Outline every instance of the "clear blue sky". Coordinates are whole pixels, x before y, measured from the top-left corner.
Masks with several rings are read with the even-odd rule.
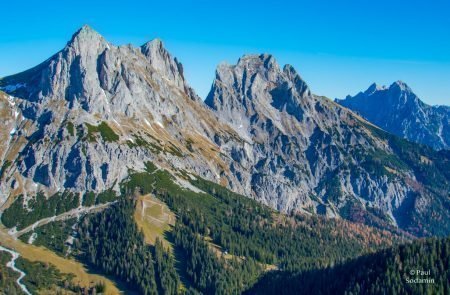
[[[378,0],[302,1],[164,1],[85,1],[38,1],[24,0],[19,1],[3,1],[1,7],[0,28],[0,76],[12,74],[34,66],[62,48],[76,30],[84,24],[90,25],[113,43],[139,45],[156,37],[161,38],[171,53],[183,63],[188,80],[193,88],[204,98],[207,94],[213,79],[216,65],[224,60],[234,64],[243,53],[273,53],[280,64],[291,63],[307,82],[315,93],[334,98],[356,93],[367,88],[373,82],[388,84],[397,80],[403,80],[428,104],[450,104],[450,0],[415,1]]]

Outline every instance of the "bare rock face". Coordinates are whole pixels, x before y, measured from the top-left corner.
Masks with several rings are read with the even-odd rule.
[[[96,32],[86,25],[75,34],[64,49],[43,63],[30,70],[1,80],[1,88],[17,96],[10,102],[17,105],[26,119],[22,134],[22,139],[5,151],[17,163],[7,171],[2,181],[3,202],[10,192],[9,186],[20,184],[16,192],[32,194],[42,190],[51,193],[64,190],[85,191],[101,191],[113,187],[117,190],[119,182],[127,176],[130,170],[143,170],[145,161],[159,162],[168,169],[187,169],[210,179],[216,179],[225,164],[209,159],[216,157],[220,160],[220,150],[208,136],[226,133],[228,129],[216,123],[216,118],[202,103],[185,81],[181,65],[166,51],[159,40],[152,41],[139,48],[112,45]],[[195,152],[195,143],[190,152],[185,145],[188,140],[195,142],[205,141],[201,144],[207,153]],[[12,109],[4,109],[11,116]]]
[[[145,44],[141,47],[141,51],[147,58],[152,67],[160,73],[169,80],[174,82],[176,86],[183,89],[188,87],[185,81],[183,74],[183,68],[181,64],[176,59],[172,59],[170,55],[163,46],[162,42],[158,39],[154,39],[154,40]]]
[[[411,141],[427,145],[437,150],[450,148],[450,106],[431,106],[422,102],[404,82],[398,81],[388,87],[373,84],[364,92],[360,92],[355,97],[349,96],[342,100],[337,99],[336,102],[360,114],[369,121],[389,132],[407,139]]]
[[[444,199],[448,191],[448,178],[442,191],[436,195],[417,188],[421,185],[416,169],[403,162],[420,160],[409,159],[400,146],[407,143],[391,143],[389,136],[351,112],[326,98],[313,95],[306,84],[289,64],[281,69],[271,55],[253,55],[242,57],[236,65],[219,65],[212,89],[205,102],[220,115],[223,120],[230,123],[246,142],[234,147],[230,152],[232,159],[251,174],[241,174],[241,181],[246,189],[246,193],[282,211],[299,210],[359,220],[370,219],[380,221],[378,212],[392,223],[403,226],[412,220],[405,221],[405,203],[419,204],[419,200]],[[442,214],[448,217],[448,211],[443,210]]]
[[[27,198],[41,191],[48,195],[65,190],[82,193],[88,191],[100,192],[110,188],[119,191],[119,183],[133,171],[144,171],[147,160],[175,174],[185,171],[224,185],[237,192],[258,200],[284,212],[297,211],[351,219],[381,226],[394,225],[419,235],[450,233],[450,224],[436,226],[441,220],[449,220],[448,203],[450,155],[436,152],[401,140],[384,132],[348,110],[326,98],[313,95],[308,86],[291,66],[280,67],[271,55],[246,55],[235,65],[220,64],[210,93],[204,104],[189,86],[183,74],[182,65],[167,52],[160,40],[153,40],[139,47],[113,45],[89,27],[83,27],[73,36],[64,49],[34,68],[0,80],[0,114],[5,123],[1,135],[0,205],[20,194]],[[423,175],[433,175],[433,181],[428,181]]]
[[[13,97],[10,96],[3,92],[0,92],[0,116],[2,123],[2,127],[0,130],[0,158],[3,159],[6,151],[10,142],[17,131],[17,126],[16,117],[16,113],[15,106],[13,101]]]

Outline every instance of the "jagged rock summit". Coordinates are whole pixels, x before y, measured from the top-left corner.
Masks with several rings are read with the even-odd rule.
[[[343,100],[336,99],[336,102],[360,114],[369,121],[387,131],[412,141],[430,146],[436,149],[450,149],[450,106],[430,106],[422,102],[407,84],[401,81],[397,81],[388,87],[384,86],[371,85],[365,92],[361,92],[354,97],[348,96]]]
[[[251,121],[256,119],[256,116],[269,116],[273,115],[274,123],[280,126],[283,114],[284,112],[294,116],[299,120],[302,114],[302,98],[311,95],[310,91],[307,85],[290,65],[286,65],[282,70],[273,56],[268,54],[262,54],[260,55],[246,55],[239,59],[238,63],[234,66],[225,64],[221,64],[217,69],[216,73],[216,77],[213,88],[207,97],[205,103],[218,112],[225,121],[230,122],[235,126],[240,134],[249,138],[249,130]],[[267,86],[278,85],[278,87],[269,91]]]
[[[406,203],[421,207],[425,202],[429,204],[444,197],[446,188],[436,195],[418,194],[412,183],[421,182],[414,168],[403,166],[404,161],[410,161],[397,146],[397,142],[391,141],[388,135],[348,110],[323,97],[312,94],[307,85],[290,65],[280,67],[271,55],[245,55],[234,65],[223,64],[218,67],[212,89],[205,101],[225,122],[230,122],[234,130],[245,139],[245,143],[234,147],[230,154],[234,161],[232,171],[242,167],[252,173],[239,173],[239,179],[252,196],[278,209],[287,211],[300,209],[306,212],[317,213],[382,223],[380,219],[387,218],[404,228],[407,212]],[[382,88],[375,85],[369,91],[375,91]],[[355,212],[365,212],[363,216],[356,217]],[[403,84],[397,83],[399,88],[406,89]],[[374,214],[380,208],[383,215]],[[428,210],[423,207],[416,210]]]
[[[406,142],[379,129],[352,112],[327,98],[315,95],[291,65],[280,67],[272,55],[244,55],[235,65],[220,64],[210,92],[204,103],[190,87],[184,77],[182,64],[166,50],[160,40],[156,39],[139,47],[112,45],[88,26],[78,31],[63,49],[36,67],[21,73],[0,79],[0,114],[6,123],[7,132],[1,132],[0,206],[8,206],[18,195],[23,195],[25,202],[40,192],[48,196],[57,192],[70,191],[83,195],[87,192],[119,191],[121,182],[133,172],[146,170],[145,163],[150,162],[169,171],[182,186],[194,189],[186,177],[201,177],[228,187],[234,191],[255,199],[284,212],[302,212],[306,214],[319,214],[369,223],[380,227],[395,226],[418,235],[450,233],[450,224],[442,224],[442,220],[450,220],[448,209],[449,174],[449,155]],[[373,93],[384,91],[375,86]]]
[[[227,128],[217,124],[215,116],[201,103],[198,97],[185,81],[181,64],[167,52],[160,40],[156,39],[137,48],[130,46],[114,46],[88,26],[83,26],[72,38],[62,50],[35,68],[0,80],[0,86],[26,120],[18,122],[18,133],[7,140],[5,160],[12,164],[1,182],[1,198],[2,204],[9,196],[24,193],[34,194],[41,190],[50,194],[61,190],[88,191],[101,191],[111,188],[119,190],[118,183],[127,176],[130,170],[143,170],[145,161],[154,161],[173,169],[188,169],[206,177],[216,177],[223,168],[219,168],[220,160],[212,161],[207,157],[216,157],[219,153],[217,147],[209,138],[227,132]],[[186,141],[194,141],[206,149],[193,153],[186,148]],[[195,143],[190,149],[195,150]]]

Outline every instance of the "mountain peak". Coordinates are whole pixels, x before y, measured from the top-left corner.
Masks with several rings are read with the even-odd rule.
[[[249,69],[262,69],[260,68],[266,69],[279,68],[277,63],[274,57],[270,54],[249,54],[247,55],[243,55],[238,61],[237,66],[243,67]]]
[[[307,84],[301,77],[297,72],[293,66],[289,64],[286,64],[283,68],[284,73],[290,81],[294,84],[296,89],[300,95],[304,96],[304,95],[308,96],[312,94]]]
[[[390,88],[395,89],[401,89],[399,90],[404,91],[411,92],[411,88],[404,82],[400,80],[399,80],[391,84]]]
[[[78,33],[86,33],[93,32],[97,33],[96,32],[92,27],[87,24],[83,25],[77,32]]]
[[[385,130],[398,136],[403,137],[411,141],[427,145],[436,149],[448,148],[450,144],[450,138],[448,132],[448,114],[445,108],[439,109],[430,106],[421,101],[420,99],[406,83],[400,80],[393,83],[388,87],[384,86],[381,88],[385,91],[380,91],[380,87],[375,83],[370,86],[365,92],[361,92],[354,96],[348,96],[342,100],[335,100],[340,104],[360,114],[369,121]]]
[[[163,43],[160,39],[156,38],[141,46],[141,52],[148,60],[154,69],[159,72],[168,79],[174,82],[178,87],[183,88],[187,87],[185,82],[183,70],[181,63],[179,63],[177,59],[172,57],[170,53],[165,48]]]
[[[141,46],[141,49],[144,54],[149,51],[153,49],[154,50],[163,50],[165,51],[164,45],[161,39],[157,38],[150,40]]]
[[[271,59],[273,59],[273,57],[271,54],[263,53],[261,54],[245,54],[238,60],[238,64],[243,63],[250,63],[263,61],[267,61]]]
[[[278,64],[273,56],[269,54],[246,54],[239,58],[236,64],[231,65],[225,62],[219,64],[216,69],[216,80],[224,82],[228,84],[233,84],[233,81],[238,77],[241,82],[257,74],[265,80],[269,80],[274,81],[283,74]]]
[[[378,84],[376,83],[372,83],[369,87],[364,93],[367,94],[371,94],[377,91],[384,90],[386,89],[386,87]]]
[[[74,33],[70,41],[69,40],[69,44],[72,44],[76,42],[85,41],[92,41],[93,39],[104,40],[104,38],[96,31],[91,27],[88,25],[84,25],[78,30]]]
[[[72,50],[76,55],[89,56],[94,56],[101,52],[110,47],[110,44],[96,31],[89,26],[85,25],[78,30],[78,31],[74,33],[70,41],[66,44],[66,49]]]

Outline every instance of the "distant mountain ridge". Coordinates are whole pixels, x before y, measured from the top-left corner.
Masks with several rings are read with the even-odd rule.
[[[336,99],[336,102],[358,113],[369,121],[387,131],[412,141],[430,146],[436,149],[450,149],[450,106],[430,106],[421,101],[404,82],[398,81],[388,87],[384,86],[380,86],[374,83],[366,91],[361,92],[354,96],[348,96],[344,99]]]

